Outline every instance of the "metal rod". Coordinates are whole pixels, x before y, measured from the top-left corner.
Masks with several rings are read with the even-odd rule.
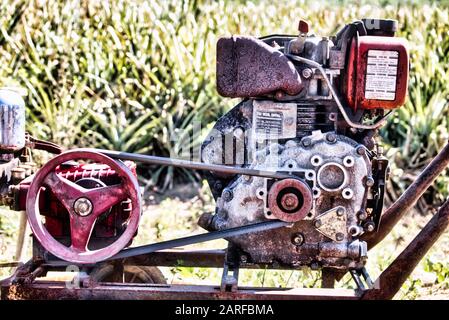
[[[375,233],[366,233],[360,238],[365,241],[368,243],[368,249],[370,249],[383,240],[391,231],[400,219],[415,205],[418,200],[447,166],[449,165],[449,142],[428,165],[418,177],[394,203],[383,213],[380,224],[379,230]]]
[[[122,250],[121,252],[108,259],[109,260],[121,259],[139,255],[151,253],[157,251],[204,242],[224,238],[238,236],[250,233],[270,230],[291,225],[291,223],[275,220],[273,221],[269,221],[238,227],[195,235],[166,241]]]
[[[204,163],[185,160],[139,154],[115,151],[111,151],[102,149],[93,149],[87,148],[85,149],[76,149],[82,151],[83,150],[97,152],[101,153],[114,159],[129,160],[144,163],[156,165],[171,166],[184,168],[188,169],[209,171],[235,175],[245,175],[279,179],[292,178],[292,175],[270,171],[261,170],[230,166]]]
[[[392,263],[384,270],[376,281],[376,287],[381,289],[371,289],[366,291],[363,296],[363,299],[392,299],[399,290],[403,284],[413,271],[424,256],[449,226],[449,200],[447,200],[433,217],[412,241]]]

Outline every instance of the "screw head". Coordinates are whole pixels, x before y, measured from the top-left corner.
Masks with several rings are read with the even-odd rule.
[[[298,233],[299,234],[295,234],[292,239],[293,244],[297,245],[301,245],[304,241],[304,236],[302,234]]]
[[[365,224],[365,227],[366,231],[371,232],[373,232],[375,230],[375,226],[373,222],[369,222]]]
[[[357,154],[362,156],[365,155],[365,147],[363,146],[359,146],[356,148],[356,152]]]
[[[373,186],[375,182],[373,178],[371,177],[367,177],[366,182],[366,186],[371,187]]]
[[[332,143],[336,142],[337,138],[335,134],[333,133],[328,133],[326,136],[327,141]]]
[[[322,225],[322,224],[321,220],[317,219],[319,220],[315,220],[313,223],[314,227],[317,228],[321,227]]]
[[[302,76],[307,79],[311,77],[313,73],[311,69],[310,68],[306,68],[302,70]]]
[[[367,218],[367,214],[363,211],[359,211],[358,216],[359,219],[361,220],[365,220]]]
[[[337,214],[337,216],[343,216],[345,212],[344,208],[340,208],[342,207],[338,208],[336,212]]]
[[[92,202],[88,199],[84,197],[79,197],[74,203],[73,210],[74,208],[75,213],[83,217],[88,216],[92,211],[93,207]]]
[[[312,142],[310,138],[303,138],[301,141],[301,142],[304,147],[308,147],[310,146]]]
[[[337,241],[341,241],[345,238],[344,237],[343,233],[340,233],[340,232],[336,234],[336,239]]]
[[[231,190],[227,189],[225,189],[222,193],[222,197],[224,201],[228,202],[232,200],[233,198],[233,192]]]

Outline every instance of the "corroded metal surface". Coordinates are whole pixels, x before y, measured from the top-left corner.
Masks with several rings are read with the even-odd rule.
[[[116,161],[102,154],[90,151],[80,151],[76,150],[64,153],[52,159],[38,171],[31,184],[27,194],[26,206],[29,223],[34,235],[45,248],[57,257],[69,261],[80,263],[94,263],[113,256],[126,246],[134,236],[138,227],[141,213],[141,199],[137,180],[123,162]],[[114,170],[121,177],[121,184],[92,189],[86,189],[58,175],[53,171],[61,164],[74,159],[86,159],[107,165]],[[129,198],[133,204],[125,231],[111,244],[101,249],[89,250],[88,246],[97,218],[111,207]],[[42,186],[48,187],[69,213],[71,246],[67,247],[55,239],[48,231],[41,220],[39,208],[36,204],[39,200],[39,196]],[[79,205],[80,199],[83,199],[83,206]],[[83,208],[90,204],[91,208]]]
[[[449,225],[449,199],[441,206],[439,210],[419,233],[394,261],[385,269],[376,281],[377,288],[369,290],[363,295],[363,299],[392,299],[421,260],[428,251],[435,243],[438,239],[447,229]]]
[[[429,164],[416,179],[399,198],[395,203],[394,203],[383,213],[379,230],[375,233],[368,233],[363,235],[362,239],[366,241],[370,249],[383,240],[391,231],[400,219],[415,205],[418,200],[441,173],[449,164],[449,142]]]
[[[303,87],[300,76],[291,61],[276,48],[270,46],[260,40],[253,37],[243,36],[234,36],[232,37],[219,39],[217,43],[217,90],[222,96],[231,97],[251,97],[260,96],[280,90],[285,92],[290,95],[295,95],[299,93]]]
[[[39,281],[27,286],[17,285],[9,285],[1,287],[1,299],[8,300],[103,300],[164,300],[168,299],[173,300],[194,300],[198,299],[205,300],[215,299],[230,300],[325,300],[333,299],[337,300],[354,300],[360,298],[360,293],[353,290],[337,289],[305,289],[259,288],[247,288],[243,287],[235,292],[228,292],[220,291],[219,287],[196,285],[169,285],[125,284],[105,283],[93,287],[67,288],[64,282],[49,282]]]

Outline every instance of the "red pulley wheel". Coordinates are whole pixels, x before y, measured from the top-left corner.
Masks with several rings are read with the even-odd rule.
[[[111,257],[117,253],[130,243],[138,227],[141,214],[141,199],[137,180],[129,169],[122,163],[99,153],[81,149],[77,149],[60,154],[52,159],[37,172],[28,190],[26,201],[27,217],[34,235],[43,247],[58,258],[75,263],[95,263]],[[91,189],[86,189],[58,175],[54,170],[60,165],[68,161],[84,159],[108,165],[117,175],[122,180],[120,184]],[[132,208],[124,232],[114,242],[103,248],[93,250],[89,250],[88,246],[97,218],[108,210],[126,199],[131,200]],[[71,246],[66,246],[59,242],[50,234],[41,220],[39,205],[39,197],[42,187],[49,188],[69,213]]]

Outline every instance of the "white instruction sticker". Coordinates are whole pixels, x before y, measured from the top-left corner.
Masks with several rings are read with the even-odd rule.
[[[398,59],[399,53],[396,51],[368,50],[365,90],[365,99],[383,100],[387,100],[391,101],[395,99],[396,90]]]
[[[255,100],[253,103],[253,124],[254,136],[260,139],[281,139],[296,138],[297,113],[297,107],[296,103],[278,103],[270,101],[261,101]]]

